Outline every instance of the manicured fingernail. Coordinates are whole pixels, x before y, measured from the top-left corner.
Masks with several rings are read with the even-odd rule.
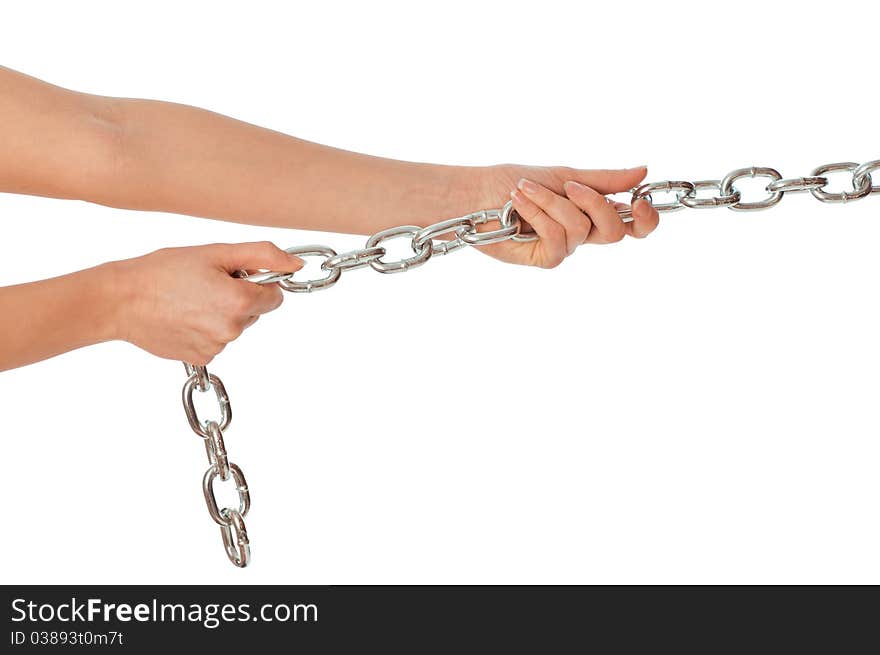
[[[575,181],[570,181],[565,182],[563,186],[565,191],[567,192],[575,191],[575,192],[584,190],[585,186]]]
[[[635,166],[630,168],[629,170],[633,170],[646,169],[648,168],[647,165],[638,165],[640,166]]]
[[[538,189],[537,184],[529,180],[523,178],[519,180],[517,186],[527,195],[531,195],[537,193]]]
[[[517,190],[511,190],[510,195],[511,199],[515,202],[520,202],[522,201],[522,197]]]

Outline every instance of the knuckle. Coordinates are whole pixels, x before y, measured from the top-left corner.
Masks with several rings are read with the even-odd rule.
[[[568,180],[576,180],[579,175],[579,171],[575,168],[570,166],[560,166],[553,169],[554,174],[557,179]]]
[[[610,227],[606,230],[603,236],[608,243],[615,243],[621,241],[624,237],[626,233],[625,227],[621,224]]]
[[[548,191],[550,195],[548,199],[548,208],[553,212],[557,214],[563,215],[563,213],[578,207],[569,199]]]
[[[225,344],[234,340],[241,334],[241,331],[237,325],[231,320],[226,320],[218,323],[214,328],[212,335],[213,339]]]
[[[574,236],[577,240],[578,244],[583,243],[588,237],[591,231],[591,224],[586,220],[579,222],[574,230]]]
[[[530,201],[521,208],[517,206],[517,213],[519,213],[521,217],[527,221],[533,220],[542,211],[539,207]]]
[[[565,248],[554,248],[553,250],[545,254],[539,263],[539,267],[545,269],[553,269],[559,266],[564,260],[566,256]]]
[[[252,291],[242,284],[235,294],[231,294],[229,308],[231,312],[236,315],[240,315],[247,312],[252,303],[251,294],[248,292]]]
[[[657,221],[650,221],[640,222],[642,223],[634,222],[633,226],[632,235],[637,238],[644,238],[651,234],[657,226]]]
[[[566,234],[564,229],[558,222],[552,221],[548,224],[546,232],[549,238],[554,241],[562,241],[564,242]]]
[[[272,291],[272,300],[270,304],[270,312],[276,309],[282,305],[284,298],[281,289],[276,286]]]
[[[260,250],[267,255],[273,255],[278,253],[280,249],[272,242],[267,240],[256,242],[256,247]]]

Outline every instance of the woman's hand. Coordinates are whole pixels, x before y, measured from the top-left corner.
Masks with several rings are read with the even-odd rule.
[[[282,291],[276,284],[260,285],[232,277],[239,270],[254,271],[260,269],[293,272],[302,268],[304,262],[268,242],[238,244],[220,244],[192,247],[162,249],[141,257],[111,264],[122,296],[116,323],[116,337],[130,342],[157,356],[202,365],[209,363],[229,342],[235,339],[261,315],[277,308],[282,302]]]
[[[468,186],[472,198],[469,202],[476,208],[500,207],[512,199],[514,208],[526,223],[525,231],[532,230],[540,237],[538,241],[526,242],[508,241],[479,248],[487,254],[506,262],[550,268],[557,266],[580,245],[585,243],[606,244],[619,241],[627,235],[642,239],[656,228],[659,222],[659,214],[647,200],[638,200],[632,208],[633,222],[623,223],[616,209],[624,205],[608,201],[603,195],[626,191],[638,185],[646,177],[646,167],[617,170],[588,170],[565,167],[532,167],[506,164],[477,170]],[[497,225],[480,226],[480,230],[497,229]]]

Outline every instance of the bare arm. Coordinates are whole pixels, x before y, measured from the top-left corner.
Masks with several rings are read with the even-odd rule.
[[[111,273],[103,266],[43,281],[0,288],[0,370],[17,367],[71,350],[109,340],[115,338],[114,292]]]
[[[505,261],[554,267],[580,243],[606,243],[620,240],[625,234],[644,236],[657,225],[658,216],[646,201],[636,204],[634,224],[626,225],[594,194],[564,186],[566,181],[580,182],[601,194],[627,190],[644,178],[645,167],[616,171],[506,165],[482,167],[460,167],[383,159],[309,142],[195,107],[159,101],[92,96],[64,89],[0,67],[0,191],[80,199],[116,207],[164,211],[260,225],[368,234],[396,224],[422,224],[506,203],[517,184],[528,178],[542,188],[514,199],[518,210],[541,237],[538,242],[496,244],[483,250]]]
[[[464,169],[440,165],[404,162],[356,153],[313,143],[194,107],[158,101],[123,99],[111,101],[121,126],[121,156],[116,171],[117,183],[95,200],[104,204],[140,209],[153,209],[260,225],[365,234],[393,226],[469,212],[464,186]]]
[[[0,189],[19,193],[81,199],[121,208],[157,210],[268,226],[364,233],[420,218],[430,219],[475,210],[466,206],[463,168],[384,159],[319,145],[194,107],[159,101],[104,97],[73,92],[0,67]]]

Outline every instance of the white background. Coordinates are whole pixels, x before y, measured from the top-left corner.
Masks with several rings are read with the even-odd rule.
[[[179,399],[183,368],[122,343],[105,344],[0,375],[3,504],[0,580],[9,583],[880,583],[878,552],[877,288],[880,197],[840,207],[797,194],[769,212],[693,211],[667,215],[651,239],[583,249],[554,271],[509,266],[468,251],[396,277],[358,270],[327,293],[292,297],[225,351],[211,368],[227,382],[235,414],[226,445],[249,479],[254,505],[247,521],[253,546],[253,567],[242,571],[229,565],[200,493],[205,449],[187,425]],[[718,178],[737,166],[768,165],[797,178],[822,163],[878,159],[872,50],[880,9],[874,1],[821,5],[743,0],[735,5],[698,2],[230,3],[16,3],[3,9],[1,63],[70,88],[110,95],[143,96],[195,104],[322,143],[394,158],[464,164],[510,162],[601,167],[649,164],[651,180]],[[271,239],[282,246],[321,241],[341,250],[361,244],[361,237],[268,229],[0,194],[0,284],[39,279],[172,245]]]

